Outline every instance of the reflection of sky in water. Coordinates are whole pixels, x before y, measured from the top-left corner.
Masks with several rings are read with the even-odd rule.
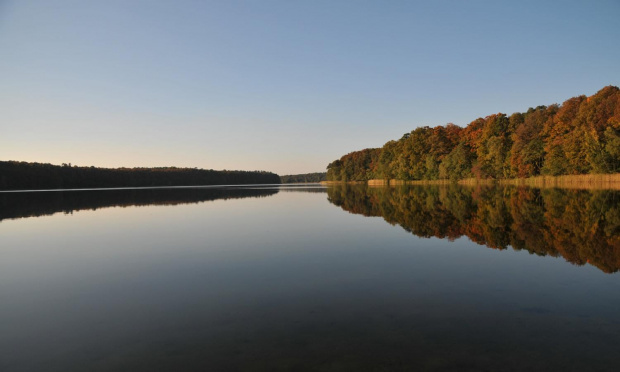
[[[270,197],[212,201],[200,204],[105,209],[1,222],[0,299],[0,369],[9,371],[126,370],[199,370],[204,367],[220,370],[405,370],[412,365],[438,370],[504,370],[531,368],[578,370],[597,365],[604,369],[620,360],[615,350],[620,341],[620,286],[617,275],[604,274],[594,267],[569,265],[562,258],[539,257],[520,252],[491,250],[462,238],[453,241],[419,238],[380,219],[348,214],[328,203],[324,193],[282,192]]]

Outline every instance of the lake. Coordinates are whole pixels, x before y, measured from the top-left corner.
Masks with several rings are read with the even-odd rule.
[[[620,191],[497,187],[427,186],[391,187],[295,185],[289,186],[204,187],[0,193],[0,371],[495,371],[551,370],[574,371],[615,371],[620,363]]]

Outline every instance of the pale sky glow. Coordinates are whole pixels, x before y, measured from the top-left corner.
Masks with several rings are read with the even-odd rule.
[[[620,1],[270,1],[196,1],[78,0],[0,1],[0,159],[112,167],[167,166],[273,171],[281,175],[322,171],[329,162],[349,152],[368,147],[379,147],[420,125],[441,125],[451,122],[464,126],[478,117],[500,112],[509,114],[542,104],[559,103],[578,94],[590,95],[607,85],[620,85]]]

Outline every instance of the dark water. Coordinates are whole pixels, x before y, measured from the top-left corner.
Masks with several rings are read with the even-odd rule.
[[[620,192],[594,191],[443,187],[375,188],[356,187],[318,188],[242,187],[24,193],[0,193],[0,371],[521,371],[525,370],[616,371],[620,362]]]

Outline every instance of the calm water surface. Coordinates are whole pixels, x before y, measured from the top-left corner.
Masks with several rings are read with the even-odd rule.
[[[612,191],[547,190],[506,188],[423,187],[393,188],[341,187],[261,187],[196,188],[12,193],[0,193],[0,371],[521,371],[525,370],[616,371],[620,361],[620,193]]]

